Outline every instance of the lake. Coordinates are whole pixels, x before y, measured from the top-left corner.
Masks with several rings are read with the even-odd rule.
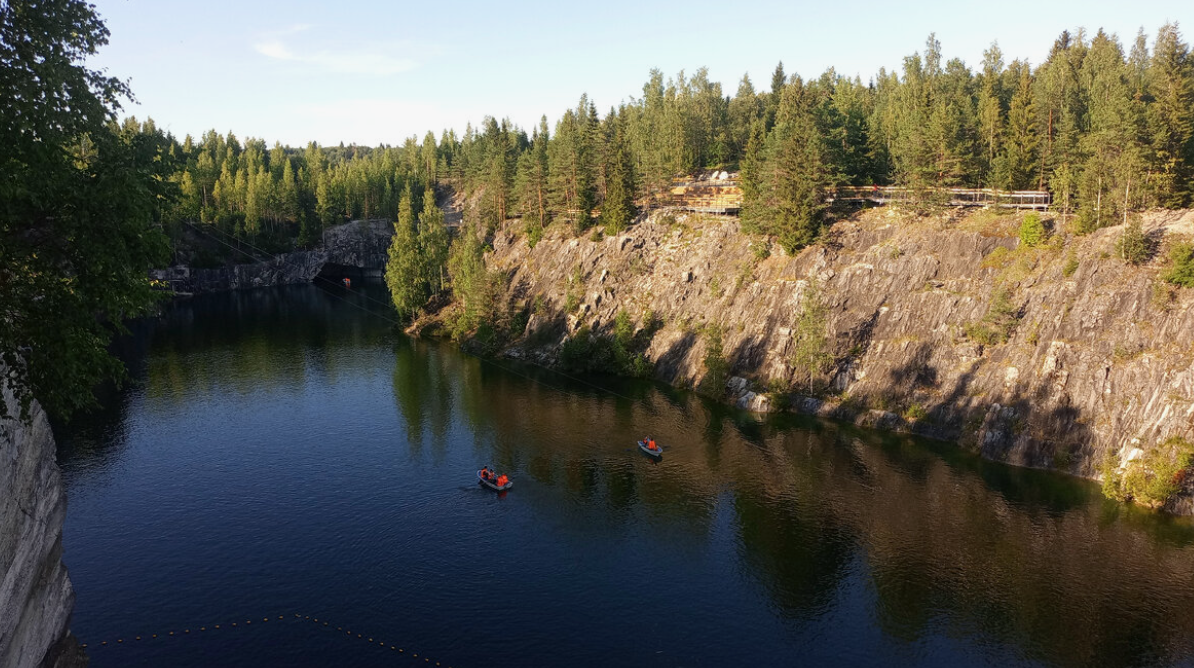
[[[795,416],[756,417],[659,383],[604,377],[571,377],[507,360],[481,360],[448,343],[409,340],[394,327],[384,285],[296,286],[203,296],[170,305],[117,344],[134,382],[104,397],[104,409],[56,430],[68,497],[64,556],[78,595],[72,626],[98,668],[109,666],[725,666],[1194,665],[1194,524],[1107,502],[1091,482],[987,462],[954,446]],[[476,484],[482,464],[507,472],[516,485],[501,496]],[[666,448],[658,463],[638,452],[634,441],[650,433]]]

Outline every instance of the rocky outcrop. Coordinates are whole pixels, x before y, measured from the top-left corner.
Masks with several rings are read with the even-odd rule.
[[[74,603],[74,593],[62,560],[62,533],[66,504],[61,477],[55,458],[55,443],[44,411],[35,402],[28,424],[12,418],[0,419],[0,667],[9,668],[40,666],[84,666],[87,660],[69,632],[69,622]],[[11,417],[19,414],[19,407],[6,385],[2,398]]]
[[[181,265],[151,272],[152,278],[168,283],[176,293],[203,293],[271,286],[309,283],[323,272],[338,276],[381,276],[384,270],[388,248],[393,232],[392,224],[385,221],[371,220],[352,222],[325,230],[320,247],[314,250],[278,254],[267,260],[212,268],[197,268]]]
[[[646,352],[660,379],[682,386],[702,382],[708,333],[719,330],[730,373],[730,399],[747,409],[761,411],[789,408],[957,441],[991,459],[1096,478],[1101,461],[1125,462],[1132,448],[1148,449],[1170,436],[1194,436],[1194,290],[1177,290],[1157,280],[1166,262],[1161,253],[1141,267],[1130,266],[1113,249],[1122,229],[1113,227],[1079,238],[1058,233],[1042,248],[1021,247],[1017,234],[1021,214],[973,213],[919,219],[892,208],[867,211],[835,224],[824,241],[791,257],[740,232],[737,218],[660,211],[635,223],[627,232],[598,241],[550,233],[531,250],[523,237],[499,231],[488,263],[510,276],[510,298],[534,312],[517,354],[550,365],[562,341],[582,325],[609,333],[616,313],[624,309],[644,327],[646,316],[657,321]],[[793,363],[796,325],[812,299],[823,305],[828,371],[814,379],[818,397],[807,397],[807,372]],[[1144,229],[1157,243],[1194,231],[1194,213],[1158,212],[1145,216]]]

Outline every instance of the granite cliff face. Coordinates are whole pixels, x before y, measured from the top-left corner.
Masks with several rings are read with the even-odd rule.
[[[1194,290],[1177,290],[1159,281],[1164,253],[1138,268],[1118,259],[1114,246],[1123,229],[1114,226],[1080,238],[1058,233],[1040,248],[1022,247],[1017,236],[1020,216],[981,212],[920,219],[893,209],[874,209],[834,224],[825,241],[790,257],[774,246],[764,258],[734,218],[662,211],[643,218],[623,234],[598,241],[551,232],[532,249],[521,235],[499,232],[488,263],[510,276],[510,300],[533,310],[525,335],[506,353],[548,364],[557,362],[562,341],[584,324],[609,335],[616,313],[624,308],[641,327],[645,313],[662,322],[645,351],[660,379],[680,386],[701,383],[709,330],[719,327],[729,372],[727,395],[742,407],[761,412],[787,408],[953,440],[992,459],[1097,478],[1100,462],[1128,463],[1169,437],[1194,435]],[[810,299],[823,305],[829,364],[809,397],[807,373],[793,364],[794,330]],[[1194,233],[1194,212],[1158,212],[1145,216],[1144,230],[1158,243]],[[1169,510],[1194,513],[1188,492]]]
[[[387,259],[387,251],[393,232],[392,224],[385,221],[354,221],[325,230],[320,247],[314,250],[279,254],[266,261],[248,263],[212,268],[194,268],[184,265],[151,272],[151,278],[168,282],[175,292],[192,294],[270,286],[309,283],[323,272],[339,276],[381,276]]]
[[[69,631],[69,622],[74,603],[74,594],[62,557],[62,533],[66,504],[52,433],[44,411],[35,403],[32,409],[32,420],[27,424],[12,418],[0,420],[0,667],[9,668],[40,666],[83,666],[88,662]],[[17,415],[20,409],[6,385],[1,395],[10,415]]]

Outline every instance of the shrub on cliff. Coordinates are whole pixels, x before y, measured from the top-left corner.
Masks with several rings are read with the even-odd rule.
[[[1103,476],[1103,492],[1105,496],[1123,501],[1130,500],[1155,508],[1162,507],[1172,500],[1182,489],[1188,477],[1194,474],[1194,444],[1180,437],[1171,437],[1121,468],[1117,466],[1114,456],[1109,456],[1099,469]]]
[[[722,340],[722,333],[720,327],[710,326],[705,329],[706,345],[706,350],[703,362],[705,370],[705,375],[701,383],[701,390],[712,396],[720,396],[725,393],[725,385],[729,375],[729,364],[724,355]]]
[[[1147,261],[1152,253],[1152,245],[1147,236],[1143,233],[1139,217],[1133,217],[1126,226],[1120,238],[1116,244],[1116,251],[1128,264],[1139,265]]]
[[[1011,293],[1004,288],[995,293],[990,309],[981,321],[969,323],[965,326],[965,331],[968,337],[984,345],[993,345],[1006,342],[1014,331],[1022,316],[1019,309],[1011,300]]]
[[[1163,279],[1172,284],[1184,287],[1194,287],[1194,244],[1187,242],[1177,242],[1170,249],[1171,268],[1163,275]]]
[[[1046,229],[1040,217],[1037,213],[1033,212],[1026,215],[1020,226],[1019,233],[1020,240],[1025,246],[1032,247],[1038,246],[1046,240]]]

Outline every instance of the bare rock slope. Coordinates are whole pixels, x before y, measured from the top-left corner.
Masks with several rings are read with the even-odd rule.
[[[508,352],[550,364],[557,359],[562,341],[583,325],[609,334],[617,312],[624,309],[640,324],[647,315],[663,322],[646,351],[660,379],[679,385],[701,384],[709,331],[719,331],[731,373],[727,390],[742,407],[760,411],[790,408],[958,441],[989,458],[1031,467],[1054,468],[1094,479],[1104,460],[1126,462],[1173,435],[1189,438],[1194,430],[1194,290],[1179,290],[1158,280],[1166,262],[1162,252],[1139,268],[1123,262],[1114,249],[1123,228],[1114,226],[1080,238],[1058,234],[1038,248],[1023,247],[1017,235],[1021,216],[986,211],[919,219],[894,209],[874,209],[835,224],[823,242],[790,256],[772,246],[766,256],[740,228],[736,218],[661,211],[641,219],[625,233],[595,241],[552,231],[532,249],[523,236],[499,231],[488,262],[510,276],[510,299],[533,310],[525,337]],[[793,331],[809,299],[824,305],[828,363],[810,398],[807,374],[793,362]],[[1160,245],[1194,232],[1194,212],[1156,212],[1145,216],[1144,231]]]

